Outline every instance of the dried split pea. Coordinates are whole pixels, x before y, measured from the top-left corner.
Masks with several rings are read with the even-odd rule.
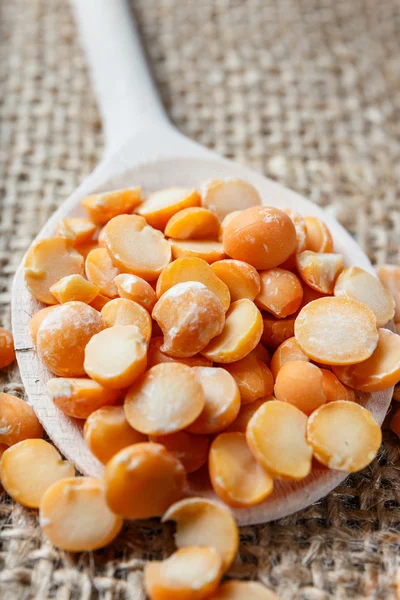
[[[146,564],[144,571],[144,585],[150,600],[203,600],[209,597],[217,588],[223,572],[221,556],[213,547],[184,547],[163,561],[153,561]]]
[[[162,515],[172,504],[181,498],[186,480],[184,467],[178,459],[165,449],[162,445],[150,442],[136,443],[121,450],[110,459],[106,466],[103,479],[106,499],[108,506],[114,513],[127,518],[140,519],[149,518]]]
[[[151,313],[157,300],[157,296],[154,290],[148,282],[143,279],[132,274],[121,274],[115,277],[114,281],[117,287],[118,292],[121,298],[125,298],[136,302],[145,308],[150,313]]]
[[[219,432],[229,425],[238,415],[240,408],[240,395],[238,387],[233,376],[224,369],[209,367],[193,367],[192,369],[204,393],[205,403],[203,410],[194,422],[187,428],[189,432],[196,434],[210,434]]]
[[[30,321],[29,325],[29,329],[32,340],[35,346],[37,342],[37,334],[40,326],[42,322],[58,305],[51,305],[41,309],[33,315]]]
[[[274,394],[277,400],[290,403],[306,414],[309,415],[321,405],[326,403],[327,399],[324,389],[323,382],[323,376],[321,369],[309,362],[301,361],[292,361],[284,364],[277,374],[274,390]]]
[[[40,504],[40,524],[43,531],[52,544],[66,551],[77,552],[92,550],[104,547],[114,540],[121,530],[123,523],[122,519],[110,510],[105,501],[102,482],[97,479],[88,477],[65,478],[53,484],[45,493]]]
[[[169,264],[162,272],[157,281],[156,291],[159,298],[172,287],[182,283],[195,281],[201,283],[217,296],[224,310],[227,311],[230,305],[231,296],[227,285],[217,277],[212,267],[205,261],[199,258],[194,257],[192,258],[184,258],[178,259]]]
[[[247,444],[245,434],[238,432],[220,433],[212,442],[209,455],[209,469],[211,482],[215,492],[225,503],[233,507],[248,507],[258,504],[268,496],[273,491],[273,479],[262,467],[260,463],[255,459]]]
[[[98,225],[104,225],[114,217],[121,214],[130,213],[141,203],[141,188],[139,187],[125,189],[112,191],[86,197],[82,201],[82,206],[88,213],[91,219]]]
[[[207,240],[178,240],[170,238],[169,240],[171,245],[173,259],[197,257],[204,260],[210,264],[225,258],[225,253],[222,245],[219,241]]]
[[[300,253],[307,249],[307,227],[306,222],[303,216],[299,213],[288,208],[284,208],[283,211],[289,216],[293,223],[295,228],[296,232],[297,243],[295,253],[299,254]]]
[[[229,509],[217,502],[202,498],[194,497],[181,500],[170,507],[163,516],[162,522],[172,520],[176,522],[175,544],[179,548],[194,546],[202,546],[214,548],[222,557],[224,570],[228,569],[234,560],[237,553],[239,542],[239,534],[237,525]]]
[[[375,316],[367,306],[353,299],[342,297],[326,297],[313,301],[302,308],[295,322],[295,334],[296,340],[303,352],[313,360],[323,364],[332,365],[350,365],[364,361],[372,355],[378,343],[378,335]]]
[[[232,375],[236,382],[240,391],[241,403],[244,404],[251,403],[261,397],[268,396],[272,394],[274,386],[274,381],[271,371],[265,363],[257,359],[255,355],[251,353],[239,361],[225,365],[225,369]]]
[[[311,251],[315,252],[332,253],[334,247],[331,233],[325,223],[316,217],[305,216],[304,219],[306,226],[306,248]]]
[[[400,379],[400,336],[386,329],[378,329],[379,337],[377,347],[369,358],[364,361],[354,365],[334,367],[334,372],[341,382],[350,387],[365,392],[378,392],[389,388],[395,385]]]
[[[245,261],[259,270],[269,269],[278,266],[288,258],[295,250],[297,245],[296,230],[290,217],[282,211],[274,207],[258,206],[244,211],[231,220],[223,233],[223,246],[227,255],[234,259]]]
[[[4,444],[11,446],[23,440],[31,438],[42,438],[43,434],[43,429],[30,405],[26,402],[19,398],[5,393],[0,393],[0,444]]]
[[[362,469],[372,462],[378,452],[382,439],[382,433],[380,428],[373,418],[370,412],[355,402],[341,400],[323,405],[310,416],[307,427],[307,438],[317,460],[329,468],[347,472],[355,472]]]
[[[166,236],[181,240],[200,239],[217,239],[219,234],[220,224],[216,215],[211,211],[205,208],[199,207],[190,207],[180,211],[170,218],[166,226],[165,231]]]
[[[83,433],[85,441],[92,453],[104,464],[105,464],[116,454],[121,450],[134,444],[147,441],[147,436],[133,429],[126,420],[124,409],[122,406],[109,406],[107,405],[92,412],[88,417],[84,426]]]
[[[110,301],[102,308],[101,313],[104,322],[107,327],[120,326],[133,326],[137,328],[138,332],[146,342],[150,341],[152,330],[152,320],[148,311],[136,302],[123,298],[118,298]]]
[[[241,405],[241,407],[237,417],[223,432],[239,432],[246,433],[248,423],[253,415],[258,409],[262,405],[266,402],[271,400],[275,400],[275,397],[271,395],[266,397],[260,398],[250,403]]]
[[[193,356],[204,349],[211,340],[220,334],[224,327],[225,321],[225,314],[218,297],[203,284],[196,281],[190,281],[184,283],[180,283],[171,288],[163,294],[154,307],[152,315],[159,325],[164,335],[164,343],[160,350],[173,357],[178,358],[185,358]]]
[[[93,250],[98,248],[99,246],[98,242],[95,240],[91,240],[87,242],[85,242],[76,247],[76,249],[81,255],[84,259],[85,262],[89,253]]]
[[[210,598],[210,600],[278,600],[278,596],[258,582],[250,581],[230,580],[223,584],[218,589]]]
[[[14,341],[12,333],[8,330],[0,327],[0,370],[8,366],[14,362],[15,358]]]
[[[105,248],[95,248],[88,253],[85,263],[85,273],[89,281],[99,289],[100,294],[110,298],[114,298],[118,296],[118,290],[114,281],[115,277],[119,275],[119,269],[113,265],[110,257]]]
[[[219,279],[226,284],[229,290],[232,302],[238,300],[245,298],[253,301],[259,293],[261,288],[260,277],[256,269],[250,265],[242,261],[228,259],[215,262],[210,266]]]
[[[44,494],[50,486],[61,479],[74,476],[75,470],[72,464],[63,460],[55,448],[45,440],[39,439],[26,439],[15,444],[6,450],[1,459],[0,469],[2,485],[8,494],[16,501],[25,506],[32,508],[38,508]]]
[[[275,380],[281,368],[287,363],[293,361],[302,361],[309,362],[309,358],[301,349],[297,342],[295,337],[290,337],[281,344],[276,350],[272,357],[270,367]]]
[[[342,256],[338,254],[326,253],[317,253],[307,250],[296,256],[296,261],[297,269],[301,277],[306,284],[317,291],[324,294],[333,294],[336,279],[343,270],[344,260]]]
[[[300,281],[295,274],[287,270],[279,268],[275,268],[260,272],[260,280],[261,284],[260,291],[255,300],[255,302],[258,307],[271,313],[278,318],[284,318],[296,312],[299,308],[301,304],[303,295],[303,289]]]
[[[64,277],[50,287],[50,291],[55,297],[57,301],[61,304],[72,301],[78,301],[90,304],[99,293],[99,288],[79,274],[72,274]]]
[[[149,436],[150,441],[163,445],[166,449],[180,461],[185,469],[186,473],[191,473],[200,469],[208,461],[208,451],[210,443],[210,439],[206,436],[193,434],[186,431],[179,431],[172,434],[161,436]]]
[[[210,367],[214,364],[210,360],[200,355],[184,358],[174,358],[169,356],[160,349],[164,342],[164,337],[155,337],[150,340],[147,356],[147,368],[149,369],[154,366],[161,363],[175,362],[179,362],[191,367],[199,366],[206,367]]]
[[[81,302],[69,302],[57,307],[47,315],[40,325],[37,335],[37,349],[39,354],[49,370],[56,375],[70,377],[79,377],[85,375],[84,362],[85,347],[93,336],[103,330],[104,324],[100,315],[93,307]]]
[[[196,377],[195,371],[186,365],[179,363],[162,363],[153,367],[144,374],[127,392],[124,405],[126,417],[131,426],[142,433],[152,435],[167,435],[184,429],[194,422],[201,413],[205,405],[205,399],[202,387]]]
[[[232,303],[226,315],[225,323],[221,333],[213,339],[201,353],[209,359],[223,364],[234,362],[243,358],[257,346],[260,340],[263,330],[263,323],[261,314],[253,302],[247,299],[243,299]]]
[[[148,281],[152,281],[158,277],[162,270],[171,261],[171,247],[169,243],[161,232],[149,226],[144,218],[138,215],[121,215],[112,219],[107,224],[104,231],[104,243],[114,265],[119,268],[121,272],[134,274]]]
[[[325,369],[321,369],[322,375],[322,384],[323,390],[326,396],[326,401],[331,402],[339,400],[355,401],[356,399],[354,390],[340,382],[338,378],[332,371]]]
[[[146,369],[147,343],[135,325],[122,326],[118,325],[108,328],[93,336],[86,346],[84,353],[84,370],[93,379],[106,388],[119,389],[130,386]]]
[[[60,237],[54,237],[52,238],[44,239],[37,242],[31,247],[26,256],[24,266],[24,274],[26,286],[31,294],[38,300],[46,304],[56,304],[57,302],[50,290],[51,286],[65,276],[75,274],[83,274],[83,258],[81,254],[75,250],[71,241]]]
[[[217,215],[221,221],[230,213],[237,211],[241,211],[261,204],[261,198],[256,188],[249,183],[241,179],[228,177],[223,179],[213,179],[203,185],[202,194],[202,204]]]
[[[268,366],[270,365],[271,359],[270,353],[266,347],[260,342],[249,354],[250,356],[254,356],[259,360],[263,362]]]
[[[98,409],[106,405],[111,405],[117,402],[119,395],[119,390],[112,390],[105,388],[95,381],[87,378],[52,378],[47,383],[47,390],[52,398],[55,405],[67,415],[74,418],[85,419],[92,413]]]
[[[400,266],[394,265],[386,264],[388,265],[383,265],[377,268],[377,273],[381,281],[385,287],[390,293],[394,300],[395,304],[395,312],[394,319],[396,323],[400,322]]]
[[[287,340],[295,335],[294,334],[295,316],[290,316],[283,319],[278,319],[270,315],[263,315],[263,325],[262,342],[272,349],[276,349]]]
[[[220,226],[219,237],[219,241],[222,242],[224,233],[227,227],[232,220],[243,211],[239,210],[227,214],[223,219]]]
[[[148,224],[157,229],[164,231],[169,220],[177,213],[184,209],[191,207],[196,207],[200,206],[201,200],[199,193],[193,189],[187,189],[179,187],[172,187],[155,192],[149,195],[139,207],[136,212],[145,218]]]
[[[306,439],[307,416],[295,406],[287,402],[273,400],[264,403],[249,421],[246,435],[249,446],[255,457],[265,469],[274,476],[286,479],[300,480],[306,477],[311,471],[312,450]]]
[[[105,296],[101,294],[98,294],[95,298],[90,304],[93,308],[99,312],[101,312],[101,311],[106,304],[112,300],[110,297]]]
[[[368,306],[375,315],[378,327],[382,327],[395,316],[395,303],[390,293],[376,277],[361,268],[353,266],[344,270],[339,276],[335,283],[334,292],[334,296],[343,296],[351,298],[360,302]]]
[[[74,246],[76,246],[91,241],[97,229],[97,225],[87,218],[75,217],[62,219],[58,222],[56,231],[58,236],[70,239]]]

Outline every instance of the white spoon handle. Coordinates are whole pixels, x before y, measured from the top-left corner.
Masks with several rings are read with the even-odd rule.
[[[151,76],[143,50],[136,24],[131,11],[128,0],[72,0],[76,18],[79,25],[80,34],[92,74],[105,132],[107,153],[112,153],[118,150],[131,135],[143,127],[151,125],[168,125],[168,119]]]

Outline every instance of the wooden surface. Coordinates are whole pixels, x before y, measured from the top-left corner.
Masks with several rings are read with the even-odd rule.
[[[164,129],[148,129],[145,134],[136,134],[117,154],[101,163],[93,173],[47,222],[37,239],[51,236],[54,232],[57,221],[66,216],[82,214],[80,199],[87,194],[134,185],[141,185],[145,196],[149,192],[168,186],[199,187],[202,182],[213,177],[237,176],[246,179],[259,190],[264,204],[291,208],[305,215],[314,215],[323,218],[331,230],[335,243],[335,250],[344,255],[346,267],[354,264],[373,272],[372,268],[367,258],[352,238],[336,221],[317,206],[291,191],[249,169],[218,157],[213,153],[186,139],[167,124]],[[51,374],[45,367],[32,346],[28,326],[31,317],[42,305],[31,297],[25,286],[22,264],[15,275],[12,296],[12,322],[18,362],[28,399],[53,442],[65,456],[73,462],[81,473],[94,476],[100,476],[103,467],[93,456],[84,443],[80,425],[57,409],[47,394],[45,385]],[[264,503],[250,509],[235,509],[235,515],[241,525],[266,522],[285,516],[309,505],[325,495],[345,479],[346,474],[315,468],[309,478],[297,483],[276,481],[275,491]],[[382,423],[391,400],[392,390],[374,394],[359,394],[359,399],[373,414],[378,423]],[[213,495],[209,489],[195,487],[192,491],[199,495]]]

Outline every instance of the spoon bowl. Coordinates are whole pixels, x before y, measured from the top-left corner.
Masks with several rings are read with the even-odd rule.
[[[163,188],[177,186],[197,188],[211,178],[239,177],[251,183],[259,191],[263,204],[292,209],[304,215],[317,216],[326,222],[334,238],[335,250],[344,256],[346,266],[356,265],[373,272],[370,262],[351,236],[329,215],[316,205],[253,170],[228,160],[186,138],[169,123],[159,105],[141,53],[136,31],[131,22],[128,29],[125,0],[87,0],[83,2],[76,1],[76,8],[93,73],[106,126],[110,133],[112,142],[105,157],[95,170],[49,219],[35,240],[53,236],[59,219],[85,214],[79,202],[84,196],[114,189],[141,185],[144,195]],[[12,324],[18,363],[27,397],[50,438],[58,448],[84,475],[100,477],[104,467],[92,454],[85,444],[82,434],[82,423],[67,416],[54,405],[46,390],[46,383],[52,377],[34,349],[29,332],[29,320],[43,305],[32,297],[25,286],[22,263],[15,276],[12,292]],[[346,478],[346,474],[315,466],[312,472],[306,479],[299,482],[276,481],[273,494],[259,505],[246,509],[237,509],[233,511],[240,525],[263,523],[288,515],[309,505],[324,496]],[[122,101],[115,111],[115,100],[109,96],[110,74],[125,64],[126,72],[119,74],[125,83],[124,94],[127,90],[133,61],[136,68],[136,76],[130,98],[136,110],[135,122],[132,123],[131,106],[125,109]],[[391,400],[392,389],[372,394],[357,393],[357,400],[370,410],[378,423],[382,423]],[[216,497],[208,483],[192,483],[187,493],[209,497]],[[110,40],[116,40],[109,50],[114,59],[108,67],[101,63],[98,57],[104,49],[105,32]],[[137,78],[141,78],[141,94],[137,94]],[[122,41],[125,53],[117,46]],[[99,38],[93,40],[93,30]],[[124,123],[129,133],[124,131]]]

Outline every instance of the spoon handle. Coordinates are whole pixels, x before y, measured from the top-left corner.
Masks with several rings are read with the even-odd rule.
[[[140,129],[152,125],[169,126],[168,118],[160,99],[148,67],[137,27],[128,0],[72,0],[76,19],[79,25],[80,33],[91,71],[105,132],[107,154],[113,153],[121,148],[125,141]]]

